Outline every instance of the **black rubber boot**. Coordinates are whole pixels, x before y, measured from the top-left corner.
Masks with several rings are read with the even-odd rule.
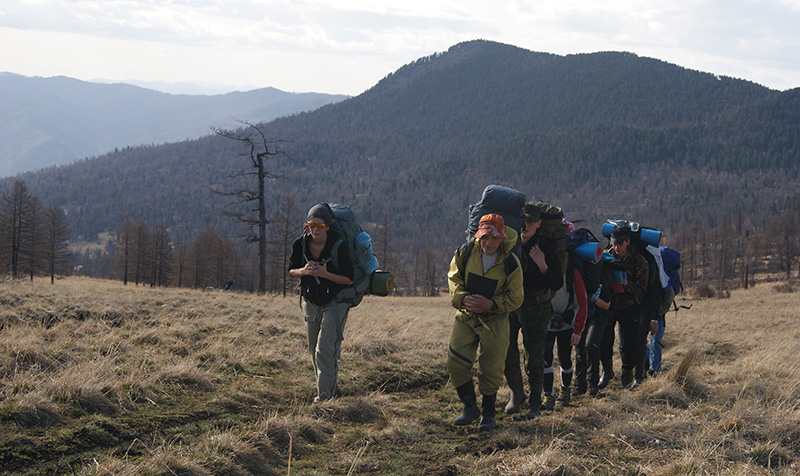
[[[597,386],[598,389],[602,389],[606,387],[611,381],[615,377],[613,369],[613,359],[607,359],[601,361],[603,369],[602,376]]]
[[[522,378],[521,369],[517,368],[505,374],[507,384],[511,392],[510,400],[505,407],[505,413],[510,414],[519,413],[521,404],[525,397]]]
[[[529,409],[525,416],[528,419],[533,419],[541,415],[542,395],[542,380],[534,381],[533,379],[529,379],[530,395],[530,400],[529,398],[530,405]]]
[[[621,378],[621,384],[623,388],[627,388],[630,387],[633,382],[633,369],[622,369]]]
[[[469,425],[481,415],[477,405],[476,395],[474,389],[473,382],[471,381],[456,388],[459,397],[463,404],[462,412],[454,421],[454,425]]]
[[[494,430],[496,426],[495,415],[496,393],[491,395],[482,395],[482,400],[481,419],[478,428],[479,431],[490,431]]]
[[[585,361],[583,362],[576,362],[575,366],[575,370],[573,384],[574,382],[574,388],[572,394],[573,396],[584,395],[587,391],[587,372],[588,370]],[[563,376],[562,378],[562,385],[563,383]]]

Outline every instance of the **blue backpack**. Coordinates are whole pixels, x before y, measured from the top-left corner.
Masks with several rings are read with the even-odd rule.
[[[667,291],[671,287],[676,296],[683,288],[680,277],[679,271],[681,266],[680,263],[680,252],[666,246],[659,246],[663,264],[663,268],[669,279],[668,285],[664,287],[664,291]]]
[[[333,246],[331,254],[332,261],[338,268],[338,247],[346,243],[353,267],[354,275],[352,287],[354,294],[350,307],[358,306],[365,294],[369,293],[383,296],[387,295],[392,291],[394,286],[393,279],[390,273],[378,270],[379,264],[377,258],[374,254],[371,243],[371,237],[363,231],[354,213],[348,206],[329,202],[327,205],[335,219],[331,227],[338,235],[340,239]]]

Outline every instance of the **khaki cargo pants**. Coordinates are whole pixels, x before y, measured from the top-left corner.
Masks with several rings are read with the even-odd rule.
[[[344,330],[350,305],[342,303],[338,303],[334,300],[324,306],[318,306],[303,299],[302,304],[303,315],[307,325],[308,348],[315,370],[317,393],[315,401],[326,400],[333,398],[337,390],[338,367]]]

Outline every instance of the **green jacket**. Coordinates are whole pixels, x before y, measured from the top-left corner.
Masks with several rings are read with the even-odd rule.
[[[472,238],[472,251],[469,255],[467,263],[461,263],[462,257],[458,249],[454,254],[448,274],[450,296],[452,305],[460,311],[456,318],[463,321],[470,319],[491,319],[502,316],[517,309],[522,305],[524,297],[523,282],[523,276],[518,257],[510,252],[517,241],[517,233],[511,228],[506,226],[504,231],[508,238],[501,243],[497,260],[493,267],[483,274],[482,255],[482,250],[477,240]],[[469,313],[462,307],[462,299],[471,293],[467,291],[467,277],[470,273],[497,281],[491,300],[495,303],[495,308],[480,314]],[[511,272],[507,274],[505,261],[510,255],[516,264]]]

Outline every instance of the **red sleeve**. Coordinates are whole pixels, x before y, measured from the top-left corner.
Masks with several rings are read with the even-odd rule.
[[[575,298],[577,302],[578,308],[573,323],[574,334],[581,334],[585,324],[588,305],[584,282],[578,270],[574,268],[573,281],[573,286]]]

